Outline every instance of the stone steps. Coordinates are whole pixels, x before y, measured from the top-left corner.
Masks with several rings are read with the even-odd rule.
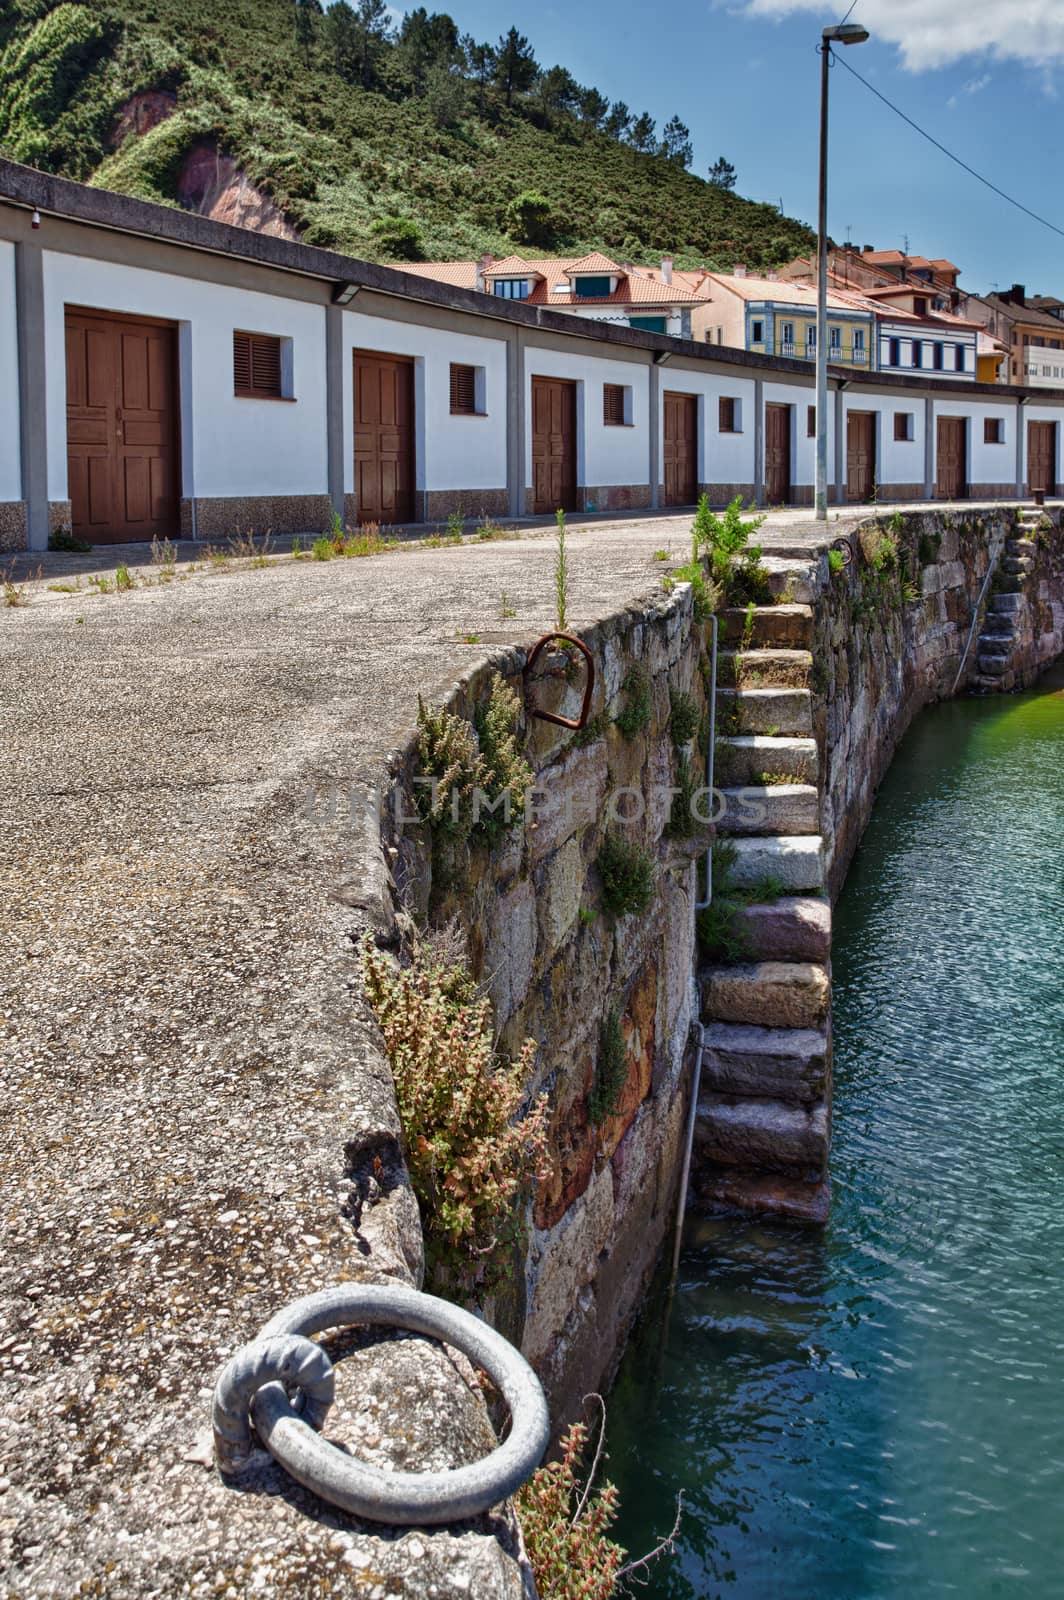
[[[803,784],[816,782],[818,773],[818,753],[815,739],[790,736],[734,735],[717,738],[716,776],[718,784],[737,786],[744,784],[761,784],[763,776],[787,778]]]
[[[1019,592],[999,592],[992,595],[987,607],[987,616],[1010,616],[1023,609],[1026,604],[1025,596]]]
[[[819,832],[819,792],[815,786],[802,784],[777,784],[722,788],[719,792],[723,797],[723,808],[717,820],[718,833],[724,835],[809,835]]]
[[[784,896],[774,901],[751,905],[737,910],[736,925],[746,943],[752,960],[766,960],[827,963],[831,948],[832,914],[830,904],[825,898],[808,896]]]
[[[826,968],[818,963],[804,962],[761,961],[748,964],[706,968],[700,976],[703,1015],[717,1022],[754,1025],[769,1030],[815,1030],[826,1022],[830,1001],[830,980]]]
[[[738,646],[748,637],[749,644],[758,648],[808,650],[812,648],[814,621],[812,607],[808,604],[779,604],[781,605],[753,607],[750,611],[743,607],[728,608],[723,615],[723,644]]]
[[[718,688],[717,697],[718,729],[737,734],[764,734],[774,738],[783,735],[812,735],[812,699],[809,689],[781,687],[745,688]]]
[[[786,599],[789,603],[808,604],[814,600],[818,590],[816,566],[807,559],[794,559],[772,555],[762,555],[761,567],[767,572],[769,590],[775,599]]]
[[[695,1140],[701,1159],[726,1167],[752,1168],[761,1173],[776,1173],[813,1183],[823,1179],[828,1157],[829,1127],[828,1109],[825,1101],[810,1105],[794,1105],[767,1098],[746,1099],[710,1092],[700,1093],[695,1122]]]
[[[702,1090],[708,1094],[722,1094],[742,1098],[769,1098],[784,1103],[812,1104],[826,1097],[830,1067],[830,1032],[826,1026],[804,1029],[712,1022],[704,1028],[702,1058]]]
[[[806,1182],[760,1173],[747,1173],[735,1168],[713,1168],[693,1172],[692,1185],[701,1209],[714,1215],[730,1215],[777,1217],[806,1224],[822,1224],[827,1222],[830,1210],[830,1179],[824,1178],[815,1182]],[[697,1240],[697,1224],[693,1234]]]
[[[979,638],[978,643],[979,652],[988,656],[1009,656],[1015,640],[1014,632],[1004,633],[995,632],[982,634]]]
[[[773,836],[735,837],[729,840],[730,847],[736,854],[729,876],[735,888],[754,889],[770,880],[781,894],[799,895],[823,890],[824,884],[823,843],[821,836]]]
[[[812,669],[812,654],[809,650],[764,648],[756,650],[721,650],[718,656],[718,686],[722,688],[739,688],[745,691],[754,688],[773,687],[808,688]]]

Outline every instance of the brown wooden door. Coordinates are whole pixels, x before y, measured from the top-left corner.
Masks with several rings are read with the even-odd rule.
[[[134,319],[101,312],[67,309],[66,318],[67,427],[68,478],[73,534],[94,544],[140,541],[179,533],[177,359],[174,325]]]
[[[1056,423],[1031,421],[1028,425],[1028,492],[1032,494],[1040,491],[1050,495],[1056,495]]]
[[[956,499],[965,498],[967,491],[966,426],[964,418],[939,417],[937,423],[937,498]]]
[[[666,391],[663,397],[664,405],[664,434],[663,449],[664,499],[666,505],[693,505],[698,497],[697,456],[697,396]]]
[[[847,498],[850,503],[864,504],[870,502],[874,496],[876,467],[875,450],[875,417],[873,413],[849,412],[847,419]]]
[[[354,471],[356,510],[360,521],[390,524],[413,520],[415,513],[415,418],[412,359],[373,352],[354,351]]]
[[[549,514],[559,509],[577,510],[576,425],[576,385],[569,381],[533,376],[532,381],[532,468],[533,514]]]
[[[790,424],[791,406],[777,404],[767,404],[765,408],[765,500],[770,505],[787,504],[791,498],[791,429]]]

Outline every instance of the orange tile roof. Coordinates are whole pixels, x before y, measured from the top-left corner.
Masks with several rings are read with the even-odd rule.
[[[566,263],[569,273],[608,273],[612,275],[623,275],[624,269],[617,263],[609,259],[599,252],[592,252],[582,257]]]
[[[625,267],[596,253],[576,260],[552,258],[530,259],[513,256],[485,267],[486,276],[529,277],[536,280],[524,304],[552,306],[561,310],[574,305],[601,305],[660,306],[692,304],[703,298],[676,280],[669,286],[653,279],[642,269]],[[422,262],[404,264],[404,270],[460,287],[476,288],[477,262]],[[576,296],[569,288],[556,289],[555,284],[567,283],[574,267],[591,271],[594,263],[594,270],[619,278],[618,288],[611,294],[599,297]]]

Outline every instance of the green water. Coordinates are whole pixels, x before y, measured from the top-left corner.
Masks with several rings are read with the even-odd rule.
[[[837,909],[834,965],[835,1081],[832,1220],[823,1232],[715,1220],[690,1227],[674,1297],[661,1282],[630,1347],[609,1404],[609,1469],[622,1491],[621,1542],[640,1554],[671,1524],[677,1490],[687,1498],[679,1550],[656,1565],[645,1594],[670,1600],[723,1596],[747,1600],[913,1600],[934,1596],[1064,1596],[1064,935],[1061,834],[1064,823],[1064,693],[1058,681],[1021,697],[959,702],[924,713],[899,749]]]

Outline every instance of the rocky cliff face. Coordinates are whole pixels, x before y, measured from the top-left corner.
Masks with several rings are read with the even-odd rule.
[[[195,144],[186,154],[176,182],[176,199],[185,209],[218,221],[296,242],[300,235],[273,200],[254,184],[237,162],[219,149],[212,139],[204,139]],[[177,111],[178,98],[170,91],[152,90],[134,95],[122,106],[111,137],[112,148],[118,150],[128,139],[142,137]]]
[[[298,240],[299,234],[269,196],[256,187],[232,158],[220,152],[212,141],[204,141],[188,152],[177,183],[177,197],[182,207],[214,220],[292,241]]]

